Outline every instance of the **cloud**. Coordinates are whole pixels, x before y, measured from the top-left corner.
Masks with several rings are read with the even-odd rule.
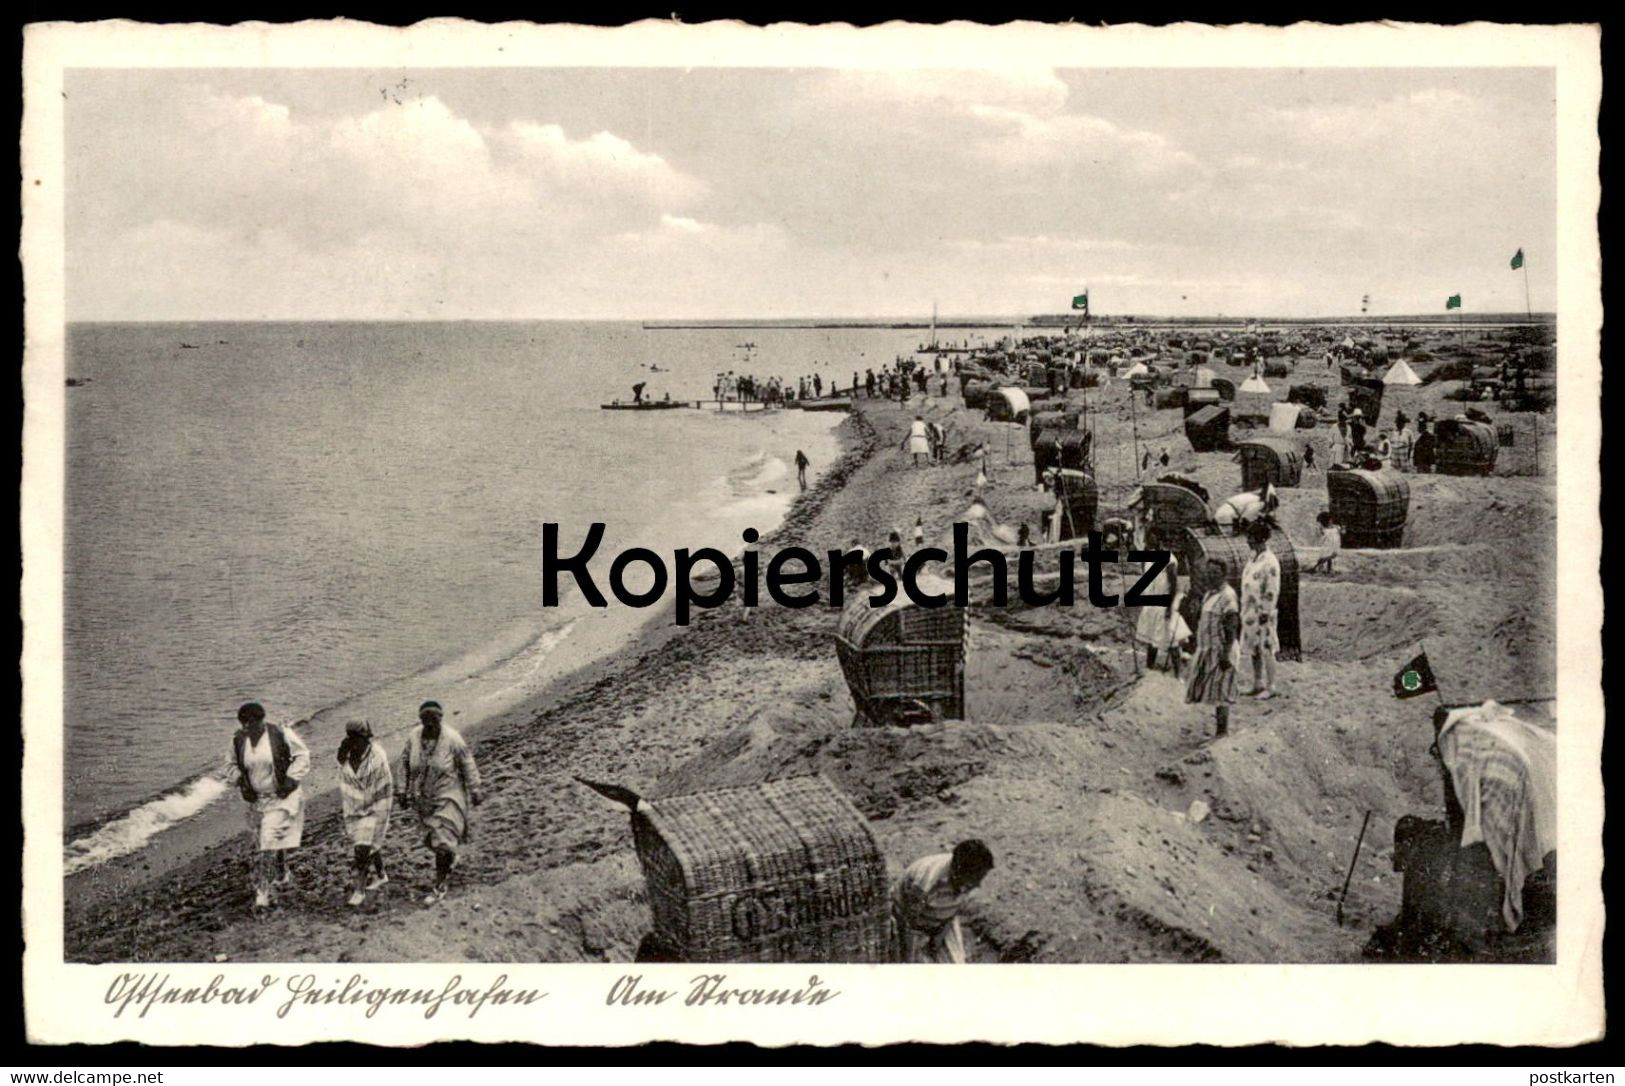
[[[308,299],[319,313],[333,306],[341,290],[358,289],[386,310],[409,296],[419,310],[444,292],[435,265],[475,267],[502,260],[534,265],[541,251],[564,251],[626,229],[638,229],[689,206],[706,191],[702,183],[606,129],[575,139],[560,125],[524,119],[479,124],[431,94],[342,115],[301,117],[290,107],[259,94],[231,95],[194,82],[161,99],[135,103],[144,115],[123,129],[100,116],[89,126],[97,138],[70,203],[68,242],[74,299],[102,298],[123,315],[149,315],[160,298],[124,276],[149,279],[172,307],[186,298],[225,302],[217,285],[231,283],[253,294],[256,279],[242,279],[240,269],[253,268],[296,298],[313,276],[337,283],[328,300]],[[379,263],[407,286],[355,278],[349,266]]]
[[[561,125],[514,121],[502,132],[527,176],[551,189],[579,192],[600,191],[606,186],[622,196],[638,198],[652,204],[683,205],[692,202],[707,190],[703,183],[676,170],[662,156],[638,150],[632,143],[605,130],[579,140],[571,140]]]
[[[1147,174],[1197,167],[1197,157],[1172,145],[1166,137],[1151,132],[1122,127],[1097,116],[1060,113],[1044,116],[996,106],[978,105],[970,108],[971,115],[999,129],[999,134],[978,140],[976,151],[992,162],[1015,164],[1024,169],[1051,168],[1058,162],[1088,163],[1097,167],[1107,164],[1136,173]]]
[[[228,316],[601,316],[927,312],[934,297],[946,312],[1041,312],[1088,283],[1114,311],[1240,311],[1245,304],[1334,312],[1364,292],[1396,299],[1446,282],[1477,297],[1518,286],[1507,275],[1472,281],[1461,267],[1504,268],[1507,249],[1553,250],[1553,108],[1546,83],[1494,73],[1409,76],[1087,73],[1036,68],[1021,71],[819,70],[584,76],[563,72],[413,79],[418,95],[385,97],[351,73],[81,73],[71,81],[67,130],[69,310],[77,318]]]

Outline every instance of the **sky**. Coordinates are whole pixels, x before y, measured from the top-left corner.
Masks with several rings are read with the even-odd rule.
[[[1534,310],[1554,308],[1556,231],[1555,84],[1550,69],[1033,69],[1002,70],[717,69],[75,70],[68,73],[65,132],[67,316],[76,320],[339,319],[657,319],[927,316],[1055,314],[1087,287],[1096,314],[1305,316],[1372,314],[1442,313],[1447,295],[1462,293],[1466,313],[1524,309],[1524,278],[1508,262],[1522,248]]]

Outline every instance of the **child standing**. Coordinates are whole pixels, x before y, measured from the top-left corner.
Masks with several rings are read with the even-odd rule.
[[[1322,511],[1316,518],[1321,528],[1321,535],[1319,543],[1320,557],[1311,568],[1311,572],[1333,573],[1333,561],[1341,550],[1341,531],[1339,526],[1333,522],[1329,512]]]

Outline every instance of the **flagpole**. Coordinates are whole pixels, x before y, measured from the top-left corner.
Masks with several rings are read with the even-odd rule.
[[[1355,869],[1372,812],[1367,810],[1364,816],[1357,840],[1355,851],[1339,897],[1336,912],[1337,923],[1340,928],[1343,923],[1343,910],[1353,873]]]
[[[1530,300],[1527,266],[1527,260],[1520,261],[1520,266],[1524,274],[1526,299],[1526,314],[1528,319],[1532,321],[1532,306]]]
[[[1138,446],[1136,399],[1135,391],[1131,379],[1129,396],[1131,408],[1131,424],[1133,436],[1133,453],[1136,479],[1137,483],[1141,477],[1140,456]]]

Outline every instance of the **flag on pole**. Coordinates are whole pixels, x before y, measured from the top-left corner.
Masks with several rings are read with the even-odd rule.
[[[1085,292],[1072,298],[1071,308],[1074,310],[1081,310],[1087,313],[1089,308],[1088,294],[1086,290]]]
[[[1524,262],[1524,255],[1520,247],[1511,260],[1511,269],[1516,270],[1522,267]]]
[[[1461,295],[1456,294],[1451,296],[1447,299],[1446,306],[1446,310],[1455,309],[1460,309],[1462,306],[1462,300]]]
[[[1425,651],[1414,658],[1393,677],[1393,694],[1398,698],[1405,699],[1437,691],[1438,687]]]

